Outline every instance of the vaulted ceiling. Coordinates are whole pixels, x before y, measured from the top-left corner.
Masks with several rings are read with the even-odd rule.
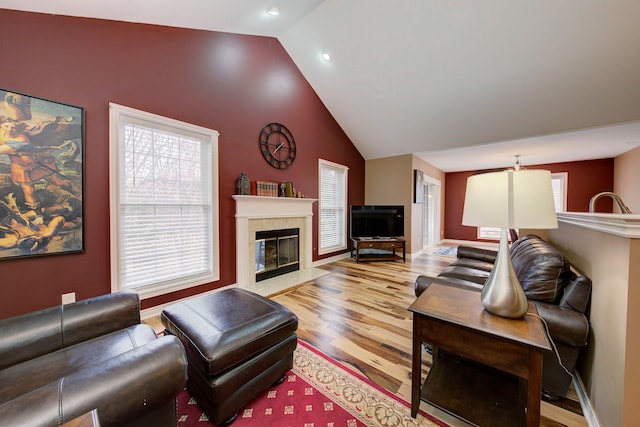
[[[277,37],[330,111],[365,158],[371,159],[413,153],[446,172],[509,166],[517,153],[525,165],[613,157],[640,145],[640,2],[636,0],[534,0],[239,0],[0,0],[0,8],[13,9]],[[281,14],[272,17],[265,13],[268,6],[278,6]],[[331,54],[330,62],[321,59],[322,51]]]

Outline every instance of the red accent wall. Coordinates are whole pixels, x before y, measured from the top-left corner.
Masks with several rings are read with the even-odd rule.
[[[555,173],[568,172],[567,205],[567,211],[574,212],[588,212],[590,198],[601,191],[613,191],[614,163],[613,159],[594,160],[527,166],[531,169],[544,169]],[[487,171],[471,171],[447,173],[445,177],[446,192],[445,197],[445,204],[444,239],[477,241],[476,227],[462,226],[462,219],[467,177],[480,172],[491,172]],[[612,202],[609,197],[598,201],[596,208],[597,212],[612,212]]]
[[[277,39],[272,38],[12,11],[0,9],[0,27],[3,33],[3,65],[0,69],[0,85],[5,89],[85,108],[85,178],[84,199],[85,253],[0,260],[0,318],[59,304],[63,293],[74,292],[78,300],[110,292],[108,121],[108,104],[112,102],[206,127],[219,131],[220,233],[221,279],[217,282],[144,301],[143,308],[235,283],[235,205],[232,197],[239,174],[245,171],[251,180],[293,181],[295,187],[309,197],[317,198],[317,159],[321,158],[349,166],[349,204],[364,204],[364,160],[294,64]],[[294,165],[284,172],[267,165],[258,148],[258,136],[261,128],[268,122],[281,122],[291,129],[299,151]],[[314,203],[313,260],[320,258],[317,253],[317,207]]]

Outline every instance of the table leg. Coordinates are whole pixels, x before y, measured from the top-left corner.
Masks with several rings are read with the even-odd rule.
[[[528,409],[529,381],[525,378],[519,377],[518,380],[519,385],[518,392],[518,416],[517,425],[522,427],[527,426],[528,420]]]
[[[540,423],[540,405],[542,386],[542,364],[543,360],[541,351],[532,349],[530,352],[530,361],[528,385],[527,408],[527,427],[539,427]]]
[[[411,405],[411,416],[416,419],[420,403],[420,394],[421,380],[422,364],[421,357],[422,355],[420,331],[420,315],[413,313],[413,331],[412,380]]]

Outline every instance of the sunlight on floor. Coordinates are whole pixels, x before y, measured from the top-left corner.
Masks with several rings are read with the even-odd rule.
[[[307,268],[307,269],[295,271],[287,274],[275,277],[258,282],[254,285],[245,288],[250,290],[260,295],[267,296],[277,294],[287,289],[328,274],[328,271],[316,268]]]

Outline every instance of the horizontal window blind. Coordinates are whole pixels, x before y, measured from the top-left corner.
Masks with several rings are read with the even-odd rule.
[[[118,123],[119,156],[117,204],[118,254],[119,288],[140,290],[149,287],[164,286],[187,281],[191,278],[216,275],[212,237],[217,236],[213,229],[214,206],[212,198],[213,169],[211,136],[176,127],[170,123],[159,123],[153,120],[121,114]]]
[[[554,202],[556,212],[562,212],[566,211],[567,190],[567,186],[568,172],[562,172],[558,173],[551,174],[552,190],[553,190]]]
[[[122,121],[124,168],[121,183],[121,266],[123,287],[138,287],[187,276],[211,273],[209,238],[211,234],[210,187],[210,147],[206,138],[198,138],[163,129],[155,129],[139,122]]]
[[[347,173],[348,169],[344,166],[321,160],[319,166],[319,253],[325,253],[346,248],[346,209]]]

